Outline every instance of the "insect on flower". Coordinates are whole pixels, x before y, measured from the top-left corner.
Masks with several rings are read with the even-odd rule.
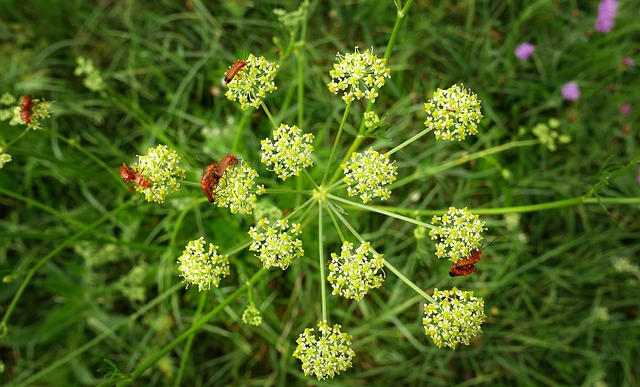
[[[482,256],[482,250],[478,250],[474,252],[467,258],[459,261],[451,267],[449,274],[451,277],[458,276],[466,276],[472,274],[476,269],[475,264],[481,260]]]
[[[127,183],[134,183],[142,187],[151,187],[152,185],[146,180],[144,178],[137,170],[126,165],[126,163],[122,163],[124,164],[119,168],[121,178]]]
[[[238,160],[234,155],[228,155],[223,157],[218,164],[213,163],[208,166],[202,176],[201,181],[201,187],[210,202],[214,203],[215,199],[214,192],[216,189],[227,168],[231,165],[237,164]]]
[[[21,101],[20,108],[21,106],[21,113],[20,111],[22,121],[26,124],[29,125],[31,124],[31,116],[33,105],[33,97],[31,96],[24,96]]]
[[[242,60],[237,60],[226,73],[225,77],[224,78],[224,82],[227,86],[239,72],[242,69],[248,64]]]
[[[473,273],[476,269],[475,264],[482,259],[482,249],[479,249],[471,254],[467,259],[460,260],[453,265],[450,269],[449,275],[452,277],[459,276],[467,276]],[[485,248],[492,244],[498,237],[496,237],[489,245],[485,246]]]
[[[215,197],[213,193],[214,188],[218,185],[219,179],[215,177],[214,172],[218,164],[212,163],[206,169],[202,176],[201,181],[201,187],[206,196],[211,203],[215,202]]]

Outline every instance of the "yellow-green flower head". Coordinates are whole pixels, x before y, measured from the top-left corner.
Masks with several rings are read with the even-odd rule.
[[[262,316],[260,312],[253,303],[250,303],[244,311],[242,315],[242,319],[243,323],[256,326],[260,326],[262,322]]]
[[[333,290],[332,294],[339,294],[349,299],[354,299],[358,301],[371,289],[380,287],[384,281],[383,262],[383,255],[374,252],[370,258],[369,255],[371,250],[369,242],[364,242],[353,252],[353,244],[344,240],[339,257],[336,253],[331,253],[331,261],[329,265],[329,270],[328,281],[332,284]]]
[[[255,203],[257,199],[253,189],[258,173],[245,163],[241,162],[240,163],[229,167],[226,171],[219,183],[215,192],[216,202],[219,207],[227,207],[232,213],[251,214]]]
[[[556,119],[549,119],[549,125],[542,123],[538,123],[533,127],[532,132],[540,140],[541,144],[545,145],[549,151],[553,151],[557,150],[556,141],[563,143],[567,143],[571,141],[571,137],[565,134],[561,134],[556,130],[559,126],[559,121]]]
[[[347,104],[364,97],[373,103],[378,95],[376,90],[385,85],[385,78],[390,78],[390,70],[386,65],[386,59],[380,59],[368,49],[365,52],[361,53],[356,45],[354,53],[348,53],[344,55],[337,53],[336,57],[337,61],[330,72],[332,80],[327,86],[332,93],[337,94],[342,91],[343,95],[342,98]]]
[[[42,120],[49,118],[52,110],[53,102],[29,97],[23,97],[18,105],[13,107],[12,110],[10,125],[26,125],[27,129],[36,130],[40,129],[40,124]],[[24,98],[31,98],[31,103],[28,109],[28,114],[23,114],[24,108],[23,106]]]
[[[218,288],[221,278],[230,274],[228,255],[219,255],[217,252],[219,247],[209,243],[208,252],[205,248],[206,240],[201,236],[200,239],[189,241],[182,255],[178,258],[179,268],[181,275],[187,283],[187,287],[190,285],[198,285],[199,291],[206,290],[210,290],[211,285]]]
[[[343,181],[348,185],[347,192],[349,196],[354,196],[359,195],[363,202],[366,203],[372,199],[378,197],[384,200],[389,199],[391,191],[382,187],[396,181],[397,167],[393,166],[394,161],[390,161],[389,154],[382,154],[370,148],[363,153],[353,152],[350,159],[346,163],[341,166],[345,175]]]
[[[293,259],[304,255],[304,251],[302,247],[302,241],[296,237],[302,232],[300,224],[293,223],[289,224],[288,220],[284,219],[278,220],[271,227],[270,222],[267,218],[263,218],[258,223],[258,227],[251,227],[248,233],[253,240],[249,250],[260,253],[255,257],[258,257],[262,263],[265,269],[276,267],[286,270]]]
[[[1,170],[4,166],[6,164],[12,161],[12,157],[10,154],[6,153],[4,153],[4,148],[2,147],[0,147],[0,168]]]
[[[289,126],[281,123],[280,127],[273,132],[273,139],[267,138],[261,141],[262,151],[263,151],[261,161],[267,165],[267,169],[274,171],[283,181],[292,176],[298,176],[302,169],[313,165],[310,155],[314,149],[311,144],[314,139],[313,134],[309,133],[303,134],[301,130],[296,126],[289,127]]]
[[[373,131],[380,126],[381,122],[379,117],[376,113],[372,111],[369,111],[364,113],[364,124],[367,129],[368,133]]]
[[[467,134],[472,135],[477,134],[477,125],[483,116],[481,113],[481,104],[476,94],[464,88],[464,85],[454,85],[447,90],[439,89],[433,94],[433,98],[427,103],[423,104],[428,117],[424,123],[427,128],[431,128],[434,132],[437,139],[442,139],[451,141],[456,140],[460,141],[465,139]]]
[[[81,56],[76,58],[77,67],[74,71],[74,75],[79,76],[85,75],[83,83],[89,90],[96,92],[103,92],[105,88],[105,84],[103,79],[100,73],[94,66],[92,60]]]
[[[183,169],[177,166],[180,158],[176,152],[165,145],[159,145],[155,148],[149,148],[148,153],[143,156],[138,156],[139,161],[136,169],[145,180],[151,184],[151,187],[136,186],[136,192],[143,192],[147,201],[154,201],[160,203],[164,201],[167,194],[179,191],[180,187],[179,179],[185,179],[185,173]]]
[[[246,65],[233,79],[228,85],[228,90],[225,95],[230,100],[238,101],[241,105],[241,108],[244,110],[251,106],[258,108],[262,102],[267,93],[271,93],[277,89],[273,81],[279,66],[274,62],[269,62],[263,57],[256,57],[251,53],[246,61]]]
[[[481,234],[487,228],[484,228],[484,222],[480,221],[478,216],[470,213],[466,208],[458,209],[454,207],[450,207],[447,213],[440,217],[436,216],[432,217],[432,224],[437,227],[430,230],[429,234],[432,240],[440,240],[436,245],[436,255],[439,259],[448,257],[454,264],[459,260],[468,258],[474,252],[479,250],[483,238]]]
[[[329,327],[326,321],[322,321],[317,324],[319,336],[317,339],[313,328],[306,328],[296,341],[299,344],[292,355],[302,362],[302,369],[305,375],[315,375],[318,380],[327,378],[331,378],[343,371],[345,371],[352,366],[351,360],[355,356],[355,352],[351,348],[351,335],[341,332],[341,326],[336,323],[333,327]]]
[[[476,336],[478,333],[482,333],[481,326],[486,319],[484,312],[484,302],[482,298],[474,297],[473,292],[461,291],[454,287],[453,289],[440,291],[434,288],[434,295],[435,303],[425,305],[424,310],[425,316],[423,320],[425,335],[430,336],[436,345],[440,348],[447,346],[453,349],[460,343],[469,344],[469,339]]]

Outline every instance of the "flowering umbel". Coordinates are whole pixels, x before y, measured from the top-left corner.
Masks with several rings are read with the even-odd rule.
[[[241,162],[240,163],[229,167],[216,187],[215,196],[218,207],[227,207],[232,213],[251,214],[255,203],[257,199],[255,194],[252,190],[255,184],[255,180],[258,176],[257,172],[245,163]]]
[[[205,239],[201,236],[200,239],[189,241],[182,255],[178,258],[179,268],[181,275],[188,284],[194,284],[198,285],[199,291],[210,289],[211,285],[218,288],[221,278],[230,274],[228,255],[219,255],[217,252],[219,247],[210,243],[208,250],[205,250]]]
[[[360,99],[364,97],[373,103],[378,95],[376,90],[385,85],[385,78],[390,78],[390,70],[386,65],[386,59],[380,59],[368,49],[364,52],[360,53],[358,47],[355,47],[355,53],[346,53],[343,57],[339,52],[336,56],[338,62],[334,64],[330,74],[332,81],[327,85],[330,91],[335,94],[339,92],[343,93],[342,99],[347,103]]]
[[[246,66],[228,85],[229,89],[225,95],[230,100],[238,101],[241,105],[241,109],[245,110],[250,106],[257,108],[259,107],[267,93],[271,93],[277,89],[273,81],[279,66],[274,62],[269,62],[263,57],[256,57],[251,53],[246,61]]]
[[[449,257],[449,260],[455,263],[459,260],[467,258],[474,252],[480,249],[482,238],[481,234],[484,229],[484,222],[480,221],[478,216],[470,213],[466,208],[458,209],[454,207],[450,207],[447,213],[440,217],[436,216],[432,217],[432,225],[437,226],[428,233],[433,240],[441,240],[436,245],[436,256],[439,258]]]
[[[477,134],[477,125],[482,118],[480,101],[476,95],[462,85],[452,85],[448,90],[439,89],[433,94],[433,98],[427,103],[424,104],[424,109],[428,116],[424,123],[427,128],[431,128],[435,132],[436,139],[442,139],[451,141],[456,140],[460,141],[465,139],[467,135],[473,135]]]
[[[253,303],[249,303],[249,304],[244,311],[241,318],[242,318],[243,323],[250,325],[259,326],[262,324],[262,316],[260,312]]]
[[[147,155],[142,156],[138,156],[138,165],[136,169],[139,174],[151,185],[147,187],[140,185],[136,186],[136,192],[144,192],[146,201],[162,203],[168,193],[177,192],[180,188],[180,184],[177,179],[185,179],[185,171],[177,165],[180,159],[176,151],[170,149],[165,145],[159,145],[155,148],[149,148]]]
[[[40,129],[40,125],[41,121],[49,117],[52,110],[52,102],[42,99],[34,98],[30,96],[25,96],[20,99],[20,105],[13,107],[12,114],[12,118],[9,124],[12,125],[26,125],[28,129],[35,130]]]
[[[371,199],[379,197],[384,201],[390,197],[391,191],[383,186],[395,182],[397,173],[397,167],[393,166],[394,161],[391,161],[388,154],[382,154],[370,148],[362,153],[353,152],[350,159],[342,166],[345,176],[342,180],[349,185],[347,192],[349,196],[359,195],[363,202],[367,204]]]
[[[332,285],[334,295],[339,294],[347,298],[355,299],[358,302],[371,288],[379,288],[384,280],[382,269],[383,267],[383,255],[375,253],[370,257],[370,242],[364,242],[353,252],[353,244],[345,240],[341,249],[341,254],[332,253],[329,268],[330,272],[327,279]]]
[[[12,161],[12,157],[10,154],[6,153],[4,153],[4,148],[2,147],[0,147],[0,168],[1,170],[4,166],[6,164]]]
[[[267,138],[261,141],[262,151],[263,151],[261,161],[277,174],[283,181],[292,176],[298,176],[302,169],[313,165],[310,155],[314,149],[311,144],[314,138],[313,134],[309,133],[303,134],[301,129],[294,125],[291,127],[282,123],[280,127],[273,132],[273,139]]]
[[[263,218],[258,223],[258,227],[251,227],[248,233],[253,240],[249,249],[259,253],[257,256],[263,264],[265,270],[276,266],[286,271],[293,258],[304,256],[304,251],[302,247],[302,241],[296,237],[302,232],[300,224],[293,223],[289,224],[288,220],[284,219],[278,220],[271,227],[270,222],[267,218]]]
[[[341,326],[337,324],[329,327],[326,321],[322,321],[317,324],[319,336],[317,339],[314,333],[314,328],[306,328],[296,341],[298,345],[292,356],[302,361],[302,369],[305,375],[315,375],[318,380],[324,379],[329,377],[333,378],[337,374],[348,369],[352,366],[351,360],[355,356],[355,352],[351,348],[351,335],[341,332]]]
[[[484,302],[482,298],[474,297],[473,292],[465,291],[461,291],[454,287],[450,290],[442,290],[434,289],[434,295],[435,303],[425,305],[424,310],[425,316],[423,320],[425,335],[430,336],[436,345],[440,348],[447,346],[453,349],[460,343],[469,344],[469,339],[482,332],[481,327],[486,318],[484,311]]]

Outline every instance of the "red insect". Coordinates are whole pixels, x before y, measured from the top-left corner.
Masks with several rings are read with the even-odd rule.
[[[122,163],[124,164],[119,168],[121,178],[127,183],[134,183],[137,185],[144,187],[151,187],[152,185],[146,180],[140,174],[137,170],[126,165],[126,163]]]
[[[449,274],[451,277],[458,276],[465,276],[472,274],[476,269],[475,264],[481,260],[482,256],[482,250],[477,250],[471,254],[467,259],[460,260],[451,267]]]
[[[225,84],[228,85],[238,73],[238,72],[248,64],[242,60],[237,60],[226,73],[224,80]]]
[[[482,248],[473,252],[467,259],[460,260],[453,265],[450,269],[449,275],[452,277],[459,276],[467,276],[473,273],[476,269],[475,264],[482,259]],[[493,244],[498,237],[497,237],[488,244],[485,248]]]
[[[28,125],[32,124],[31,123],[31,116],[33,105],[33,97],[31,96],[24,96],[21,101],[20,108],[21,106],[21,118],[24,123]]]
[[[201,187],[208,199],[212,204],[215,200],[215,197],[213,191],[219,182],[219,179],[215,177],[214,172],[218,164],[212,163],[206,169],[202,176],[201,181]]]
[[[210,202],[215,202],[215,197],[214,192],[216,189],[227,168],[231,165],[237,164],[238,160],[234,155],[228,155],[223,157],[218,164],[213,163],[208,166],[202,176],[201,181],[201,187]]]

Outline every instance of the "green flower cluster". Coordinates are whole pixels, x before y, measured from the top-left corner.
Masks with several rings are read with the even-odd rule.
[[[229,167],[218,184],[215,192],[217,207],[227,207],[232,213],[251,214],[256,201],[256,194],[251,191],[255,184],[255,180],[258,176],[257,172],[245,163],[240,163]]]
[[[426,127],[431,128],[435,132],[436,139],[453,140],[463,141],[467,134],[472,135],[477,134],[477,125],[483,116],[481,113],[481,103],[477,96],[469,90],[465,89],[463,85],[454,85],[446,90],[438,88],[429,102],[424,104],[424,108],[428,116],[424,123]]]
[[[359,195],[362,200],[365,204],[374,198],[379,197],[383,200],[390,198],[391,190],[382,187],[396,180],[397,171],[397,167],[393,166],[394,161],[390,161],[389,154],[382,154],[370,148],[362,153],[353,152],[350,159],[346,163],[341,166],[344,172],[345,176],[342,181],[349,185],[347,192],[349,196]]]
[[[182,255],[178,258],[179,268],[181,275],[188,284],[193,284],[198,285],[199,291],[211,289],[211,285],[218,288],[221,278],[230,274],[228,255],[219,255],[217,252],[219,247],[209,243],[208,251],[205,251],[205,239],[201,236],[199,239],[190,241],[185,248]]]
[[[344,240],[339,257],[336,253],[331,253],[331,261],[329,265],[329,270],[328,281],[332,284],[333,290],[332,294],[339,294],[347,298],[355,299],[358,302],[371,288],[379,288],[385,280],[382,272],[383,264],[383,255],[374,252],[372,257],[368,257],[371,249],[369,242],[364,242],[353,252],[354,244]]]
[[[313,134],[309,133],[303,134],[301,129],[294,125],[291,127],[282,123],[280,127],[273,132],[273,139],[267,138],[261,141],[262,154],[261,161],[277,174],[283,181],[292,176],[298,176],[302,169],[314,165],[310,156],[314,149],[311,144],[314,139]]]
[[[381,88],[385,83],[385,78],[390,78],[390,70],[386,65],[386,59],[381,59],[371,53],[369,49],[360,54],[358,47],[355,47],[355,52],[343,55],[339,53],[336,55],[337,61],[330,72],[332,80],[327,86],[332,93],[336,94],[343,92],[342,98],[347,104],[364,97],[373,103],[378,95],[376,89]]]
[[[165,145],[159,145],[155,148],[149,148],[148,153],[143,156],[138,156],[139,161],[136,169],[145,180],[151,184],[150,188],[139,185],[135,187],[137,192],[143,192],[147,201],[154,201],[160,203],[164,202],[165,198],[168,193],[179,191],[180,187],[179,179],[185,179],[185,171],[177,165],[180,159],[176,151],[170,149]]]
[[[271,93],[277,89],[273,81],[279,66],[274,62],[269,62],[263,57],[256,57],[251,53],[246,61],[246,67],[242,69],[228,85],[229,88],[225,95],[230,100],[238,101],[241,105],[241,109],[245,110],[250,106],[257,108],[259,107],[267,93]]]
[[[435,344],[439,347],[448,346],[454,350],[459,342],[469,346],[469,339],[482,332],[481,327],[486,318],[484,311],[484,302],[482,298],[474,297],[473,292],[461,291],[454,287],[453,289],[440,291],[435,288],[433,296],[436,301],[432,304],[426,304],[424,308],[425,317],[423,319],[423,323],[426,335],[431,337]]]
[[[481,233],[485,230],[484,226],[485,222],[480,221],[478,216],[470,213],[466,208],[458,209],[454,207],[450,207],[447,213],[440,217],[436,216],[432,217],[432,225],[437,226],[428,233],[433,240],[439,240],[440,242],[436,244],[436,257],[441,258],[448,257],[454,264],[459,260],[468,258],[474,252],[480,249],[482,238]]]
[[[270,222],[267,218],[263,218],[258,223],[258,227],[251,227],[248,233],[253,240],[249,250],[260,253],[257,256],[263,264],[263,268],[280,267],[283,271],[287,269],[293,258],[304,256],[304,251],[302,247],[302,241],[296,237],[302,232],[300,224],[292,223],[290,227],[288,220],[284,219],[278,220],[270,227]]]
[[[320,338],[316,338],[313,328],[306,328],[297,340],[298,345],[293,354],[293,356],[302,361],[302,369],[305,375],[315,375],[319,381],[328,377],[333,377],[341,372],[346,370],[352,366],[351,360],[355,356],[355,352],[351,348],[351,335],[341,332],[341,326],[336,323],[333,327],[329,327],[326,321],[320,321],[317,326]]]

